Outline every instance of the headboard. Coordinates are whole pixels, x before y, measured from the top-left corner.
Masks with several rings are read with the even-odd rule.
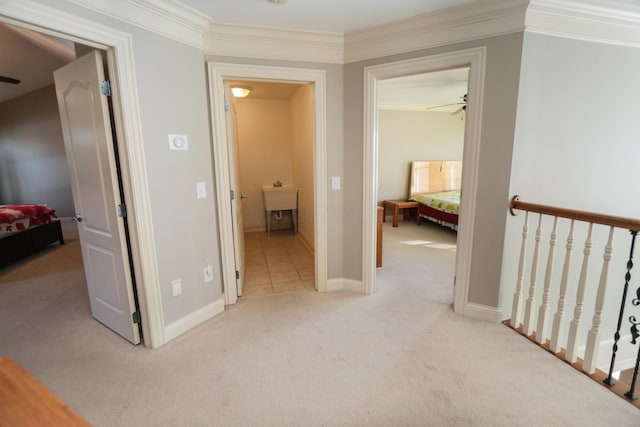
[[[410,198],[416,195],[461,189],[462,161],[413,161],[411,165],[410,194]]]

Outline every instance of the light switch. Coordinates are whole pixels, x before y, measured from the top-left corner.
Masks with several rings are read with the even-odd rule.
[[[204,268],[204,283],[213,281],[213,268],[211,264],[207,264]]]
[[[188,150],[188,138],[186,135],[168,134],[169,142],[169,148],[172,150],[179,150],[184,151]]]
[[[206,186],[204,182],[197,182],[196,184],[197,198],[200,199],[206,198]]]
[[[332,187],[332,190],[340,190],[341,186],[341,180],[340,176],[333,176],[332,179],[331,183]]]

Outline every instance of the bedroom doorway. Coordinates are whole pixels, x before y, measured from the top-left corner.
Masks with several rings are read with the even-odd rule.
[[[401,285],[408,293],[412,288],[419,296],[423,293],[442,302],[451,304],[453,300],[457,235],[457,218],[461,185],[462,163],[465,130],[466,98],[469,68],[464,67],[380,80],[378,88],[378,204],[388,206],[383,227],[383,267],[377,270],[376,279],[381,282]],[[411,202],[419,206],[403,208],[404,221],[399,221],[390,208],[398,202]],[[429,287],[423,286],[427,276]],[[426,213],[427,206],[433,209]]]
[[[375,249],[376,227],[377,185],[379,177],[378,160],[380,155],[378,143],[379,111],[379,85],[381,81],[404,76],[413,76],[437,71],[468,68],[469,72],[465,114],[463,154],[464,172],[462,179],[462,187],[465,191],[460,210],[457,243],[457,254],[455,264],[454,311],[464,315],[469,308],[467,298],[474,219],[473,211],[477,190],[476,184],[478,171],[481,114],[484,79],[484,65],[486,53],[484,48],[471,49],[375,66],[365,67],[364,168],[363,181],[364,185],[363,234],[364,239],[363,262],[363,279],[367,293],[375,292],[376,286]]]
[[[237,239],[234,233],[239,233],[234,217],[231,198],[227,197],[233,190],[234,195],[242,196],[242,192],[233,187],[231,148],[228,141],[227,122],[227,111],[231,107],[225,101],[225,82],[243,82],[245,86],[258,85],[262,82],[299,85],[308,89],[311,109],[309,116],[312,134],[307,157],[312,158],[312,165],[305,164],[312,172],[307,192],[313,194],[311,200],[307,199],[308,209],[313,220],[309,235],[313,232],[314,272],[315,286],[318,291],[327,291],[327,221],[326,206],[327,192],[325,184],[326,180],[326,114],[325,107],[326,92],[325,73],[321,70],[315,70],[209,62],[208,73],[212,121],[214,166],[218,209],[225,305],[236,304],[239,295],[236,277],[241,276],[236,266],[235,247],[234,243]],[[263,183],[250,183],[250,189],[281,179],[276,176]],[[255,188],[254,200],[262,197],[262,188]],[[268,159],[270,154],[262,155],[262,160]]]
[[[125,317],[121,316],[129,326],[125,327],[130,331],[123,334],[121,328],[110,320],[105,318],[99,313],[92,308],[93,316],[112,330],[123,336],[134,344],[141,342],[140,331],[140,321],[135,319],[147,319],[147,311],[137,310],[137,294],[129,293],[129,303],[134,310],[130,311],[136,315],[132,317],[128,311]],[[105,113],[106,133],[110,135],[117,129],[121,131],[126,128],[120,109],[121,107],[118,103],[114,102],[113,111]],[[122,257],[123,261],[120,266],[120,272],[129,278],[129,284],[133,278],[133,264],[139,262],[139,259],[133,255],[131,248],[123,244],[124,257]],[[106,49],[104,55],[109,65],[100,66],[96,66],[97,69],[113,72],[116,62],[114,50],[107,45],[102,45]],[[113,189],[118,195],[125,189],[130,189],[131,182],[127,180],[117,180],[115,178],[106,183],[110,186],[113,185]],[[121,168],[119,164],[121,159],[117,158],[117,153],[111,152],[107,161],[113,165],[114,171],[117,169],[116,175],[120,176],[120,172],[124,170],[126,174],[126,168]],[[17,32],[27,32],[31,33],[30,37],[36,40],[48,37],[36,31],[26,30],[16,24]],[[114,294],[110,290],[106,290],[99,286],[96,286],[93,291],[101,293],[98,298],[106,301],[108,296]],[[114,233],[119,234],[123,242],[129,242],[129,232],[121,228]],[[51,76],[51,85],[53,82],[53,71],[61,67],[56,61],[50,68],[45,68],[45,71],[49,72]],[[129,96],[118,92],[118,86],[114,84],[113,89],[114,96],[119,96],[120,100],[128,98]],[[32,27],[44,29],[48,28],[46,19],[38,25],[34,23]],[[84,52],[94,51],[95,47],[76,45],[79,46],[80,51],[84,50]],[[0,15],[0,23],[6,23],[7,26],[14,23],[9,19]],[[67,30],[66,34],[72,34],[76,26],[74,23],[66,26]],[[120,71],[120,77],[124,76],[127,72],[128,66],[125,65]],[[89,176],[79,180],[83,182],[90,181],[95,181],[93,176]],[[62,121],[56,110],[54,119],[53,115],[49,120]],[[67,129],[75,128],[74,120],[68,123]],[[95,273],[105,273],[105,268],[97,268]],[[42,55],[42,50],[35,49],[33,55]],[[98,45],[98,43],[84,39],[88,44],[93,44]],[[85,194],[87,200],[94,200],[91,195]],[[57,30],[51,29],[47,33],[57,34]],[[145,325],[146,331],[150,331],[151,325]],[[109,31],[105,31],[102,35],[109,37]],[[111,42],[117,45],[118,41],[115,37]],[[103,251],[98,254],[93,254],[99,256],[107,254]],[[56,13],[52,12],[47,16],[55,17]],[[54,48],[57,46],[55,42],[49,42]],[[145,344],[150,347],[152,342],[148,341]],[[23,51],[19,58],[25,58]],[[77,22],[78,25],[86,25],[81,22]],[[80,40],[80,36],[77,37],[76,43]],[[135,121],[135,118],[130,118],[129,121]],[[85,35],[81,29],[79,34]],[[63,148],[62,156],[66,155]],[[119,79],[115,79],[111,81],[114,83]],[[89,276],[86,281],[90,284]],[[55,91],[53,97],[55,104]],[[131,287],[131,292],[136,292]],[[94,30],[99,31],[99,27]],[[103,57],[99,53],[97,56]],[[83,244],[83,249],[87,245]],[[91,31],[85,31],[87,34]],[[151,336],[150,332],[147,337]],[[64,22],[63,18],[60,22]],[[97,217],[93,216],[94,220]],[[102,153],[103,155],[108,153]]]

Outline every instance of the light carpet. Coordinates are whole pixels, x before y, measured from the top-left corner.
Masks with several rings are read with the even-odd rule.
[[[586,426],[640,426],[639,410],[504,326],[467,319],[453,313],[451,279],[456,254],[448,246],[456,235],[438,227],[402,222],[396,230],[385,224],[383,269],[378,271],[378,292],[369,296],[346,292],[318,293],[304,288],[274,296],[244,298],[218,316],[156,350],[133,346],[90,318],[77,241],[0,271],[0,355],[13,358],[96,426]],[[449,240],[438,246],[438,236],[448,236]],[[37,279],[28,278],[35,270],[42,275]]]

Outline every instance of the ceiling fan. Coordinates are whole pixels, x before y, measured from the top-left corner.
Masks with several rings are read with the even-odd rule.
[[[20,83],[21,81],[21,80],[5,76],[0,75],[0,82],[11,84],[15,84],[16,85]]]
[[[440,105],[427,108],[426,109],[426,110],[430,110],[445,107],[456,105],[460,105],[460,107],[450,115],[456,115],[466,111],[467,105],[467,94],[465,94],[461,97],[462,101],[462,102],[453,103]]]

